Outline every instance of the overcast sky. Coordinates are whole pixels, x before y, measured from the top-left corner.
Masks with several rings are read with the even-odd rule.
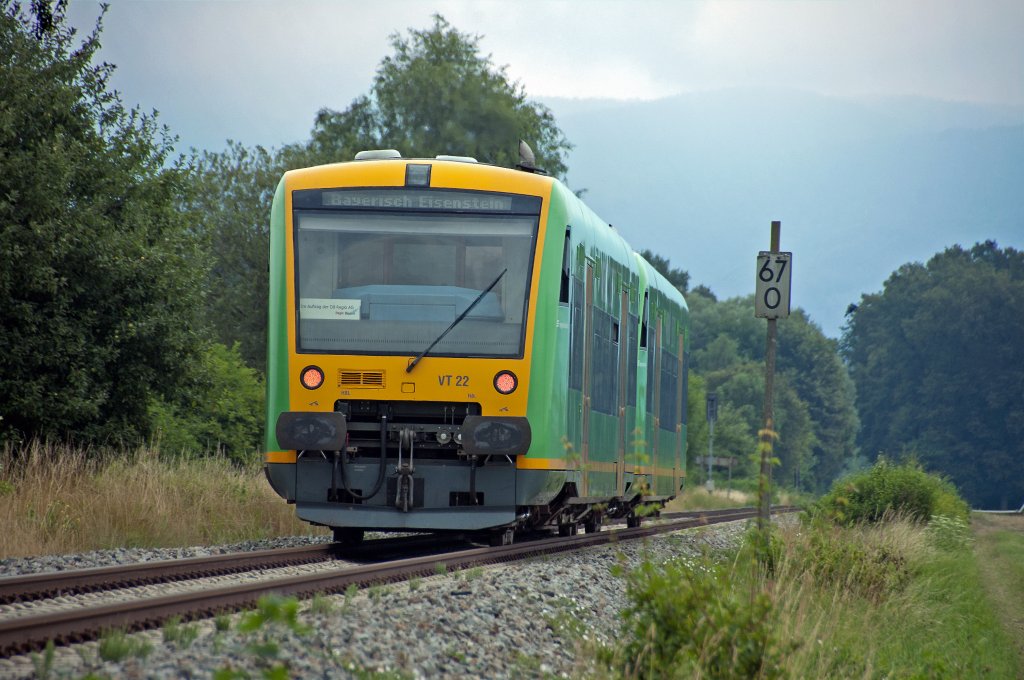
[[[421,2],[411,0],[343,1],[112,1],[102,36],[102,58],[118,66],[114,81],[127,103],[159,111],[163,122],[182,138],[182,147],[221,148],[226,138],[271,146],[306,139],[316,111],[323,106],[340,109],[369,89],[378,62],[390,52],[389,34],[431,25],[430,14],[439,12],[461,31],[482,35],[481,47],[534,97],[656,98],[683,92],[747,85],[792,87],[838,95],[920,95],[941,99],[1024,107],[1024,0],[909,0],[622,2],[596,0],[555,2],[467,1]],[[98,2],[72,0],[71,23],[86,30],[99,12]]]

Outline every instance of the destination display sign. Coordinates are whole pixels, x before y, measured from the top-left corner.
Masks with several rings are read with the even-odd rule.
[[[401,189],[359,188],[361,189],[313,190],[294,191],[293,207],[310,209],[325,208],[460,212],[519,214],[539,214],[541,202],[540,197],[485,192],[426,189]]]
[[[512,197],[487,194],[480,195],[450,192],[435,194],[423,192],[365,191],[326,192],[322,193],[324,206],[339,207],[352,207],[405,208],[423,210],[459,210],[508,212],[512,210]]]

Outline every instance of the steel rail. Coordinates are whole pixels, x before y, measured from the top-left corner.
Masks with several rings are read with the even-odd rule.
[[[23,576],[0,577],[0,605],[138,586],[172,582],[265,569],[314,563],[338,558],[357,559],[371,556],[379,559],[382,554],[392,555],[417,545],[425,539],[421,536],[371,540],[344,553],[332,544],[234,553],[173,560],[161,560],[134,564],[40,573]],[[745,508],[718,510],[702,510],[659,513],[661,520],[688,517],[713,517]],[[442,540],[452,544],[465,541],[452,535]],[[427,539],[431,547],[437,547],[438,537],[432,536]],[[625,520],[614,520],[606,524],[621,524]]]
[[[169,582],[322,561],[332,559],[335,553],[331,544],[321,546],[288,548],[173,560],[164,560],[126,565],[40,573],[24,576],[0,578],[0,605],[57,597],[63,595],[84,593],[158,583]]]
[[[57,644],[72,644],[97,639],[103,631],[119,629],[136,631],[154,628],[172,617],[193,620],[228,611],[236,611],[254,606],[260,597],[270,594],[305,597],[319,593],[330,594],[342,592],[351,585],[364,586],[435,575],[441,564],[446,571],[519,560],[545,555],[649,537],[662,533],[755,517],[757,510],[743,509],[699,516],[635,528],[545,539],[506,546],[472,549],[341,569],[167,596],[155,597],[96,607],[83,607],[60,612],[0,621],[0,658],[43,649],[49,640]],[[774,512],[787,512],[793,509],[779,507]]]
[[[421,546],[436,551],[439,546],[465,543],[464,539],[454,536],[439,538],[434,535],[416,535],[373,540],[345,550],[334,544],[327,544],[231,553],[221,555],[165,560],[114,566],[40,573],[22,576],[0,577],[0,605],[5,605],[77,594],[98,592],[145,585],[174,582],[260,570],[330,561],[335,559],[358,560],[372,558],[379,561],[391,555],[408,554],[410,550]]]

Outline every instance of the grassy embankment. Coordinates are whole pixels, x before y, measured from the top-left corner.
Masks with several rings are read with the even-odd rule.
[[[659,565],[626,576],[634,611],[626,620],[625,643],[602,648],[583,642],[581,675],[600,678],[1007,678],[1019,678],[1024,666],[1014,652],[1014,642],[987,596],[981,564],[963,524],[924,525],[901,519],[869,526],[845,527],[788,524],[779,529],[774,571],[754,566],[747,548],[725,562],[706,558]],[[1021,603],[1024,592],[1019,585],[1013,596]]]
[[[285,535],[306,534],[316,530],[294,518],[294,508],[284,503],[270,488],[257,461],[242,467],[221,458],[186,458],[166,455],[147,449],[117,454],[96,454],[65,446],[34,443],[17,450],[7,446],[0,455],[0,557],[57,554],[121,547],[173,547],[223,543]]]
[[[899,466],[882,461],[869,471],[837,484],[804,521],[779,524],[769,549],[759,535],[750,532],[745,547],[725,560],[720,554],[646,565],[625,575],[630,604],[615,644],[602,647],[583,641],[584,675],[613,678],[810,678],[1019,678],[1024,670],[1024,535],[986,524],[1011,520],[975,517],[975,532],[970,530],[968,509],[949,483],[925,473],[914,464]]]
[[[976,550],[979,560],[979,567],[989,598],[995,605],[996,612],[1014,642],[1019,668],[1024,674],[1024,515],[997,515],[974,513],[972,525],[976,539]]]

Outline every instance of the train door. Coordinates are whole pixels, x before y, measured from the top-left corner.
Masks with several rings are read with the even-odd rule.
[[[687,388],[686,384],[687,378],[686,371],[684,334],[679,331],[677,340],[678,353],[677,357],[678,369],[676,387],[675,414],[676,418],[675,433],[675,456],[673,468],[674,470],[672,495],[680,492],[680,481],[683,475],[683,465],[682,461],[684,445],[683,438],[683,423],[685,419],[686,407],[684,400]]]
[[[660,420],[661,408],[661,385],[663,329],[663,315],[659,312],[657,316],[653,339],[650,350],[653,354],[653,372],[650,376],[654,383],[653,390],[653,406],[652,410],[653,418],[652,438],[653,438],[649,477],[650,489],[649,493],[654,494],[657,487],[657,473],[659,461],[660,449],[659,445],[661,424]],[[650,354],[648,361],[652,361]]]
[[[625,456],[627,432],[627,396],[629,361],[635,362],[635,357],[630,357],[628,338],[629,338],[629,293],[627,289],[623,289],[620,298],[620,310],[618,328],[619,365],[618,370],[618,432],[619,436],[616,467],[616,493],[620,496],[624,494],[625,464]]]
[[[651,411],[653,402],[651,370],[652,365],[650,339],[650,305],[649,290],[644,290],[641,311],[641,324],[637,357],[638,388],[637,393],[637,428],[634,435],[635,439],[631,444],[632,450],[630,458],[633,477],[632,486],[634,490],[641,483],[642,467],[649,458],[650,435],[653,418]]]
[[[592,384],[593,328],[594,278],[594,264],[588,260],[586,265],[584,303],[583,381],[581,453],[582,465],[580,496],[586,496],[589,492],[589,459],[590,419]]]

